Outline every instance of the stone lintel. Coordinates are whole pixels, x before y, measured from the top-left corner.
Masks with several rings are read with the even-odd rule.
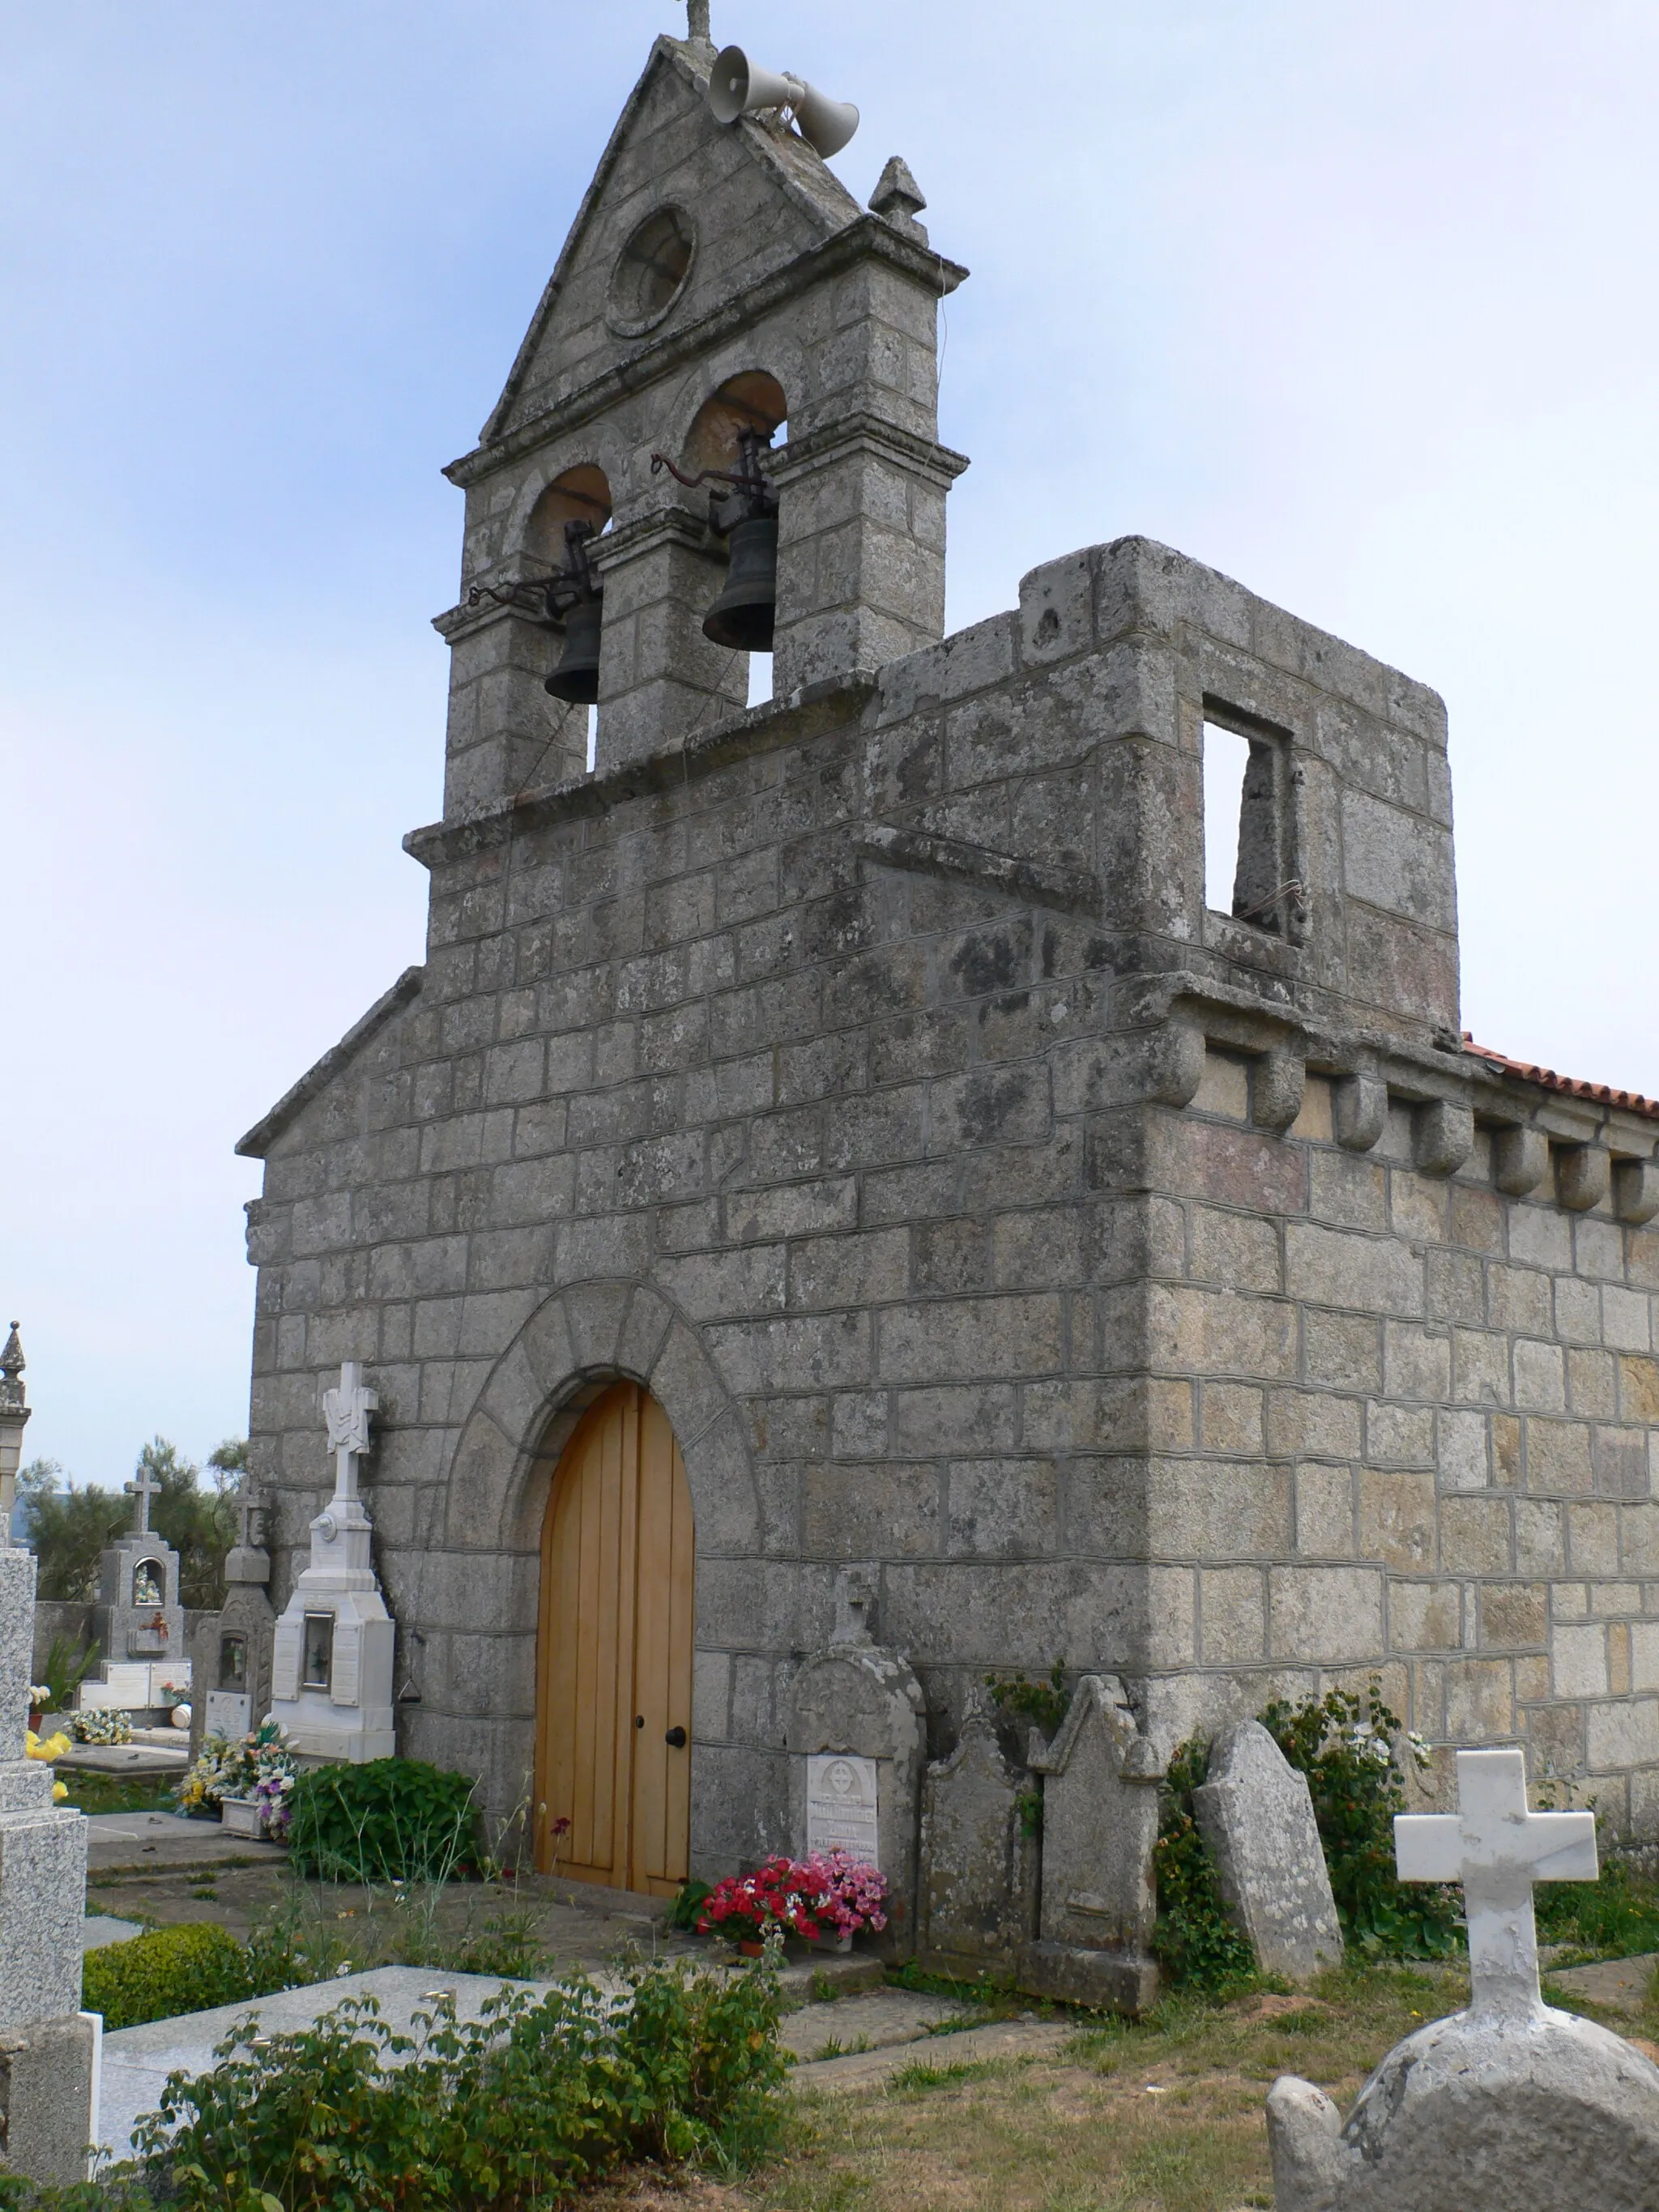
[[[868,455],[920,475],[944,492],[971,465],[969,457],[919,435],[867,410],[858,410],[824,424],[822,428],[793,439],[776,454],[769,471],[781,490],[854,454]]]
[[[877,864],[973,883],[1031,903],[1097,916],[1102,904],[1100,884],[1092,874],[997,852],[957,839],[882,825],[874,826],[858,840],[856,848],[862,857]]]

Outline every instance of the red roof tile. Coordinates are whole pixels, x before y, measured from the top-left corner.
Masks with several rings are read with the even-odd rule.
[[[1523,1062],[1475,1043],[1467,1030],[1462,1038],[1464,1051],[1484,1060],[1495,1070],[1509,1073],[1555,1092],[1572,1096],[1659,1120],[1659,1103],[1641,1094],[1565,1077],[1539,1065]]]

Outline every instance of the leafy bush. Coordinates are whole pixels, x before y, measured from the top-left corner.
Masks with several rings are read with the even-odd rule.
[[[301,2034],[259,2039],[252,2021],[219,2047],[215,2070],[193,2081],[174,2074],[143,2138],[149,2178],[167,2186],[181,2212],[516,2212],[555,2206],[631,2160],[713,2159],[729,2164],[755,2154],[770,2140],[783,2064],[775,2042],[780,1990],[771,1959],[750,1972],[727,1978],[657,1965],[629,1975],[629,1999],[617,2001],[580,1976],[558,1984],[544,2002],[504,1992],[476,2023],[459,2024],[447,1996],[416,2018],[414,2035],[394,2035],[371,2000],[345,2003]],[[94,2193],[84,2212],[101,2212],[114,2201]]]
[[[82,2008],[102,2014],[108,2032],[240,2001],[255,1994],[248,1951],[222,1928],[211,1923],[173,1926],[88,1952],[83,1960]]]
[[[73,1707],[77,1690],[100,1659],[100,1646],[95,1643],[76,1651],[73,1639],[60,1636],[52,1639],[42,1670],[45,1698],[40,1707],[42,1711],[67,1712]]]
[[[473,1779],[421,1761],[390,1757],[360,1765],[329,1765],[299,1775],[289,1800],[290,1849],[296,1872],[344,1881],[370,1883],[447,1880],[476,1862],[478,1853]]]
[[[1291,1764],[1306,1774],[1340,1920],[1347,1942],[1368,1951],[1403,1957],[1441,1957],[1455,1948],[1462,1905],[1457,1889],[1443,1885],[1401,1884],[1396,1877],[1392,1820],[1407,1807],[1395,1746],[1403,1725],[1384,1703],[1374,1680],[1364,1698],[1339,1689],[1294,1706],[1275,1699],[1259,1716]],[[1425,1764],[1428,1748],[1415,1735],[1408,1739],[1413,1757]]]
[[[1234,1926],[1223,1903],[1217,1875],[1194,1817],[1192,1794],[1206,1778],[1209,1741],[1200,1735],[1181,1744],[1172,1758],[1161,1792],[1161,1821],[1153,1856],[1158,1892],[1158,1912],[1152,1948],[1175,1983],[1216,1995],[1251,1978],[1256,1970],[1251,1946]]]
[[[1027,1719],[1051,1739],[1066,1717],[1073,1694],[1065,1686],[1063,1664],[1056,1660],[1045,1681],[1034,1681],[1020,1674],[1005,1678],[988,1674],[983,1680],[999,1712],[1007,1717]]]

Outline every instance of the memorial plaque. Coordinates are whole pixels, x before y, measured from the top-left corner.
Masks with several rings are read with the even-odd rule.
[[[191,1661],[186,1657],[167,1662],[152,1663],[149,1669],[149,1705],[158,1707],[164,1702],[161,1693],[164,1685],[180,1690],[189,1691],[192,1685]]]
[[[151,1667],[145,1662],[111,1662],[106,1666],[103,1681],[88,1680],[81,1685],[80,1708],[112,1708],[131,1711],[147,1710],[152,1705]]]
[[[210,1692],[206,1698],[205,1733],[210,1735],[219,1735],[234,1741],[248,1733],[252,1726],[251,1698],[247,1695],[224,1692]]]
[[[809,1853],[840,1848],[863,1862],[878,1865],[878,1766],[874,1759],[848,1754],[811,1755],[806,1759],[807,1848]]]

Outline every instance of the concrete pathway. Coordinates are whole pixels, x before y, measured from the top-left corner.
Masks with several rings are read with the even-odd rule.
[[[799,2088],[843,2094],[879,2084],[913,2065],[939,2068],[1008,2059],[1030,2059],[1051,2057],[1080,2031],[1075,2023],[1015,2021],[938,2035],[854,2055],[840,2056],[799,2065],[791,2071],[791,2081]]]
[[[1635,2016],[1641,2013],[1654,1984],[1656,1969],[1659,1969],[1659,1952],[1558,1971],[1545,1970],[1545,1979],[1562,1992],[1617,2014]]]

